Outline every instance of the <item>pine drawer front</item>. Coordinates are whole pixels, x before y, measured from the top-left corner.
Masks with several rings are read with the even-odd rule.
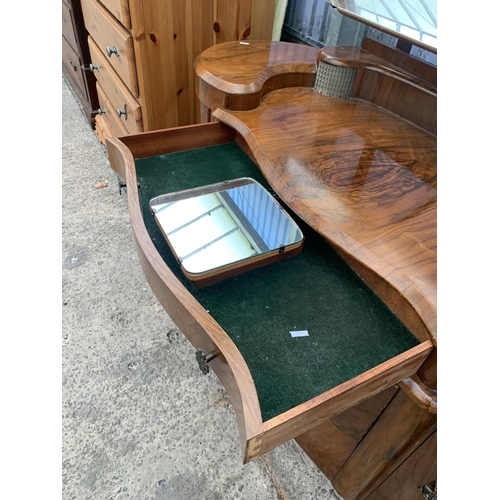
[[[107,112],[115,114],[129,133],[143,132],[141,107],[137,101],[130,92],[117,75],[91,37],[89,37],[89,46],[92,65],[98,69],[94,69],[94,74],[106,96],[113,107]],[[118,114],[118,110],[123,111]]]
[[[73,26],[70,9],[66,3],[62,2],[62,34],[74,49],[78,47],[74,32]]]
[[[129,7],[128,0],[100,0],[104,7],[108,9],[111,14],[116,17],[116,19],[128,29],[131,29],[131,25]]]
[[[99,47],[102,52],[111,64],[116,72],[135,97],[139,96],[137,77],[134,54],[132,35],[121,25],[116,20],[110,13],[94,0],[82,0],[82,7],[86,28],[90,35]]]
[[[81,69],[81,64],[80,59],[78,54],[64,37],[62,37],[62,60],[63,66],[65,66],[70,74],[72,75],[76,84],[80,87],[81,91],[85,94],[85,84],[83,79],[83,75]]]
[[[95,115],[95,129],[98,137],[101,143],[105,144],[108,137],[112,137],[113,134],[110,128],[108,122],[102,117],[106,115]]]
[[[101,87],[97,81],[96,85],[97,93],[99,101],[100,109],[102,112],[100,116],[102,120],[107,124],[107,128],[111,130],[113,135],[118,137],[123,136],[128,134],[127,130],[119,119],[114,110],[110,101]]]

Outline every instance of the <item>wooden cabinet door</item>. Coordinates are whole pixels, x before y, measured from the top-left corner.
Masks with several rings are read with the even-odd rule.
[[[432,490],[436,482],[437,474],[437,432],[435,432],[385,481],[385,482],[370,495],[367,500],[423,500],[424,498],[420,492],[419,488],[430,484]]]

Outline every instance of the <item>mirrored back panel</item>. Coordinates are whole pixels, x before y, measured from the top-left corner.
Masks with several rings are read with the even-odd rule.
[[[298,226],[267,190],[260,184],[251,178],[242,178],[190,190],[162,195],[154,198],[150,202],[151,212],[178,261],[185,276],[197,286],[202,286],[281,259],[299,253],[303,245],[303,235]]]
[[[405,39],[413,44],[431,52],[437,53],[437,0],[386,0],[382,1],[364,0],[326,0],[329,4],[338,9],[341,13],[396,37]]]

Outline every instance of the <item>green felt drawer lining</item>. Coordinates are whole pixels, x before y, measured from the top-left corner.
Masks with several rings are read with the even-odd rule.
[[[167,264],[185,286],[230,336],[244,357],[254,380],[264,422],[346,381],[419,344],[418,340],[320,236],[298,220],[305,237],[304,247],[301,254],[199,289],[195,288],[184,276],[149,211],[149,199],[166,193],[242,177],[251,177],[267,187],[267,183],[256,166],[235,143],[226,144],[135,160],[144,220],[153,242]],[[292,338],[290,330],[308,330],[309,337]]]

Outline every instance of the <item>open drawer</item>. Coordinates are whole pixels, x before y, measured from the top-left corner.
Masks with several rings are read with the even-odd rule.
[[[327,241],[305,225],[298,214],[292,214],[306,238],[300,254],[197,289],[183,274],[150,212],[149,203],[152,198],[162,194],[248,176],[272,189],[248,154],[243,140],[232,128],[220,123],[204,124],[107,139],[110,166],[126,181],[130,217],[140,263],[150,285],[165,310],[198,351],[198,357],[214,371],[226,389],[237,417],[244,464],[416,373],[434,347],[431,340],[416,337],[340,257]],[[290,333],[307,330],[309,336],[295,337]]]

